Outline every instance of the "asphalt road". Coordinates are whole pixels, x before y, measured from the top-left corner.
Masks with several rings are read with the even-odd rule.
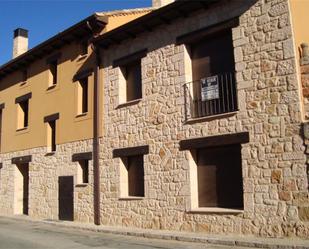
[[[128,236],[123,236],[100,233],[84,231],[59,227],[54,225],[33,223],[25,221],[19,221],[6,218],[0,218],[0,249],[71,249],[87,249],[91,248],[100,249],[116,249],[120,248],[131,249],[144,249],[148,248],[153,249],[202,249],[200,248],[207,249],[246,249],[243,247],[217,246],[194,243],[190,243],[140,238]]]

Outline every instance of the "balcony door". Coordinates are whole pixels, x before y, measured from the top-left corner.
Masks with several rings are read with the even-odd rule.
[[[192,69],[193,75],[193,81],[199,80],[203,78],[216,75],[225,73],[234,72],[234,58],[232,37],[231,30],[209,37],[207,37],[196,43],[191,46]]]
[[[211,36],[208,36],[197,42],[191,45],[192,72],[193,82],[192,110],[193,118],[220,114],[230,112],[237,110],[237,104],[236,87],[234,71],[235,71],[233,46],[231,29]]]

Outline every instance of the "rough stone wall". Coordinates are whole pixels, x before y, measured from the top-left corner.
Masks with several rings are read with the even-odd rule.
[[[287,0],[260,0],[258,1],[231,1],[164,26],[104,51],[104,134],[101,143],[101,159],[102,223],[106,225],[116,225],[147,228],[215,233],[250,234],[267,237],[296,236],[309,238],[309,230],[308,223],[301,219],[300,208],[308,199],[308,187],[303,140],[300,134],[301,126],[299,83],[297,79],[295,54]],[[187,68],[188,59],[185,45],[175,46],[175,37],[217,23],[238,15],[241,24],[233,30],[233,39],[238,89],[239,111],[233,116],[197,122],[191,124],[185,123],[184,97],[183,84],[191,80]],[[233,133],[244,131],[250,132],[250,143],[242,145],[242,162],[244,197],[244,212],[239,214],[217,213],[190,213],[190,178],[188,152],[179,150],[179,140]],[[145,198],[141,200],[119,200],[119,159],[112,159],[113,149],[141,145],[150,145],[150,153],[144,157],[145,183]],[[143,99],[137,104],[118,108],[118,89],[120,70],[111,66],[113,60],[144,48],[148,48],[149,52],[142,62]]]
[[[77,162],[72,162],[72,154],[92,151],[92,140],[85,140],[59,145],[57,147],[57,152],[53,155],[47,155],[47,148],[38,148],[22,151],[3,154],[1,156],[3,167],[1,170],[0,193],[0,214],[7,214],[12,215],[14,212],[14,174],[16,169],[16,165],[11,163],[11,158],[28,155],[32,155],[32,162],[29,163],[29,216],[42,219],[58,219],[58,176],[74,176],[74,181],[76,184],[77,166]],[[89,161],[89,185],[82,187],[74,187],[74,220],[82,222],[93,222],[93,178],[92,176],[93,172],[92,161]]]

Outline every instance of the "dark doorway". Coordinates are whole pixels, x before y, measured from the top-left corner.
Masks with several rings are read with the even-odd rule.
[[[74,199],[73,194],[74,180],[73,176],[60,176],[59,179],[59,185],[58,194],[59,200],[58,198],[59,210],[59,220],[64,220],[73,221],[74,219]]]
[[[15,190],[16,199],[15,214],[21,214],[28,215],[29,197],[29,164],[27,163],[25,164],[21,164],[17,165],[17,170],[15,180],[16,187]]]

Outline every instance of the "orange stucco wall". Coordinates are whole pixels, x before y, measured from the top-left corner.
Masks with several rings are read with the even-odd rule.
[[[298,58],[300,58],[300,44],[306,42],[304,43],[309,43],[309,13],[309,1],[307,0],[290,0],[291,16],[292,14],[293,29],[295,41],[295,45],[298,50]]]
[[[16,151],[38,147],[47,146],[47,124],[43,122],[44,117],[56,113],[60,112],[60,118],[56,123],[57,130],[56,135],[56,143],[61,144],[74,141],[89,139],[93,137],[93,97],[94,75],[92,74],[88,79],[89,88],[88,93],[89,109],[87,115],[81,117],[77,117],[77,88],[77,84],[72,81],[73,77],[76,73],[90,68],[94,68],[94,58],[90,46],[88,49],[88,56],[84,57],[79,57],[80,49],[80,42],[72,42],[44,58],[39,59],[28,66],[28,79],[27,84],[21,86],[22,75],[22,71],[16,71],[8,75],[0,81],[0,104],[5,103],[5,108],[3,109],[2,120],[1,153]],[[26,130],[17,131],[17,106],[14,99],[30,92],[32,93],[32,97],[29,102],[29,126]],[[49,73],[46,59],[54,54],[60,52],[62,54],[59,60],[58,69],[58,83],[55,89],[47,90]],[[127,22],[147,13],[146,11],[141,13],[128,14],[109,17],[109,23],[103,32],[113,29]],[[102,97],[102,88],[103,84],[100,84]],[[101,98],[101,107],[103,104],[103,98]]]

